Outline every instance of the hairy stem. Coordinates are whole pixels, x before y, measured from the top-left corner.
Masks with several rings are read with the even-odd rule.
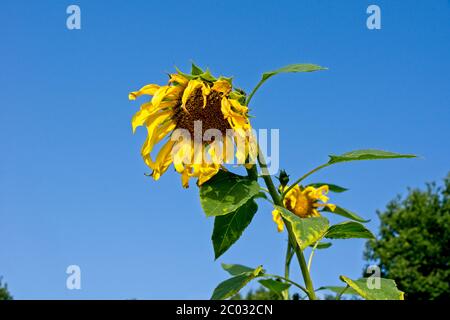
[[[315,292],[305,259],[302,251],[297,244],[294,236],[289,228],[286,227],[289,237],[289,241],[297,257],[301,270],[303,278],[305,283],[307,294],[310,300],[316,300]],[[282,199],[280,196],[267,169],[267,166],[263,155],[260,149],[258,152],[258,162],[260,166],[262,172],[262,176],[273,200],[274,204],[283,207]],[[286,220],[285,223],[286,226]]]

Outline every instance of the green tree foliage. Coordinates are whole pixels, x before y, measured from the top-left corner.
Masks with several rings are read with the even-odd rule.
[[[381,276],[390,278],[395,280],[400,290],[405,291],[407,300],[445,300],[450,298],[450,271],[449,267],[450,257],[450,173],[445,180],[443,187],[437,187],[435,183],[427,184],[426,190],[410,189],[405,200],[399,196],[388,204],[385,212],[377,212],[381,223],[379,235],[376,240],[369,240],[366,244],[365,257],[367,261],[377,263],[381,270]]]
[[[0,300],[12,300],[12,296],[10,294],[8,290],[6,282],[4,285],[2,282],[2,277],[0,277]]]

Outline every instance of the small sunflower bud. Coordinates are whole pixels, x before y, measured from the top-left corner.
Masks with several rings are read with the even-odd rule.
[[[286,172],[285,170],[280,170],[279,178],[278,176],[277,178],[280,183],[282,188],[283,188],[288,184],[289,180],[289,176]]]

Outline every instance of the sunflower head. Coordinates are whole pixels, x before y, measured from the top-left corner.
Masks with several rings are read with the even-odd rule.
[[[325,195],[328,193],[329,189],[328,185],[323,185],[317,188],[311,186],[303,187],[299,185],[295,185],[292,189],[290,189],[283,200],[284,207],[301,218],[317,217],[320,216],[319,209],[326,207],[333,211],[337,207],[333,204],[328,203],[329,198]],[[274,222],[277,224],[277,228],[279,232],[283,231],[284,225],[280,212],[276,209],[272,213]],[[287,190],[289,186],[284,186],[281,191]]]
[[[177,69],[177,73],[170,74],[167,85],[149,84],[129,94],[129,99],[133,100],[142,95],[152,96],[151,100],[141,105],[140,110],[133,116],[132,123],[133,133],[138,126],[145,126],[147,130],[147,138],[141,150],[141,154],[145,162],[152,170],[151,176],[156,180],[165,172],[172,163],[181,176],[183,186],[188,188],[188,182],[191,177],[198,178],[198,185],[204,183],[217,173],[223,163],[229,163],[233,161],[235,156],[239,164],[248,164],[248,160],[254,161],[256,154],[256,147],[248,117],[248,109],[245,103],[246,97],[244,92],[233,88],[231,79],[223,77],[214,78],[208,70],[204,71],[194,65],[190,74],[185,74]],[[151,155],[154,146],[167,137],[167,140],[160,149],[155,159]],[[237,149],[234,154],[235,144]]]

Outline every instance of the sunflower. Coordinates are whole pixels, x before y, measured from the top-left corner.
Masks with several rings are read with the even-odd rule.
[[[200,185],[207,181],[217,173],[224,163],[232,163],[235,154],[238,164],[248,164],[256,158],[256,151],[255,142],[248,116],[248,109],[245,103],[246,94],[239,90],[233,89],[231,78],[221,77],[217,79],[212,76],[208,70],[205,72],[194,65],[191,74],[185,74],[177,69],[177,73],[169,74],[169,80],[167,85],[149,84],[129,94],[129,99],[134,100],[138,97],[144,95],[152,96],[151,100],[141,105],[140,110],[132,117],[132,128],[133,134],[138,126],[145,126],[147,130],[147,137],[141,149],[141,154],[146,165],[152,169],[151,176],[157,181],[173,162],[176,171],[180,173],[183,187],[187,188],[191,177],[198,178],[197,184]],[[167,140],[163,145],[154,159],[151,154],[156,144],[162,141],[167,136]],[[205,138],[212,129],[215,133],[209,140]],[[234,155],[234,145],[238,146]]]
[[[333,211],[336,209],[336,205],[327,203],[329,199],[326,195],[328,193],[329,189],[328,185],[323,185],[317,188],[311,186],[303,187],[299,185],[295,185],[292,189],[290,189],[283,200],[284,207],[301,218],[317,217],[320,216],[319,209],[326,207]],[[278,232],[283,231],[284,226],[280,211],[276,209],[272,211],[273,220],[277,225]],[[289,186],[285,186],[281,191],[287,190]]]

